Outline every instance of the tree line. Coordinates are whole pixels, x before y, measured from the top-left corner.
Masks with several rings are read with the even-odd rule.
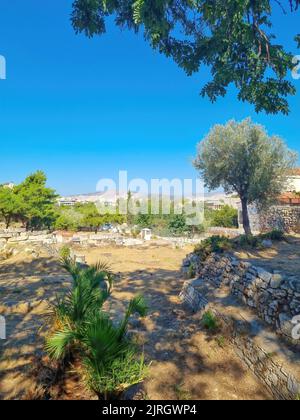
[[[43,171],[38,171],[28,176],[22,183],[11,188],[6,186],[0,186],[0,218],[4,221],[6,228],[10,227],[12,223],[19,223],[28,230],[35,229],[50,228],[54,223],[56,219],[56,209],[55,205],[58,196],[54,189],[46,187],[47,178]]]
[[[283,140],[277,136],[269,136],[265,128],[252,122],[250,118],[241,122],[231,121],[224,125],[215,125],[208,134],[199,144],[194,166],[200,173],[206,187],[210,190],[215,190],[221,187],[227,193],[235,193],[240,199],[243,224],[246,235],[252,234],[248,211],[248,205],[255,205],[259,210],[265,208],[274,203],[281,192],[286,190],[289,182],[288,176],[297,161],[297,153],[289,149]],[[148,202],[148,213],[135,215],[130,214],[124,215],[117,213],[100,214],[95,203],[79,204],[72,208],[60,207],[56,204],[58,196],[55,191],[46,185],[47,179],[45,174],[40,170],[28,176],[22,183],[11,188],[4,186],[0,186],[0,218],[4,221],[7,228],[13,223],[20,223],[27,229],[36,229],[49,228],[75,230],[88,229],[97,231],[104,223],[121,224],[126,222],[129,226],[149,227],[156,229],[158,233],[186,234],[201,232],[205,226],[189,226],[186,222],[185,214],[176,214],[174,201],[171,205],[170,214],[166,215],[160,211],[158,215],[151,213],[151,201]],[[209,219],[212,226],[236,227],[237,223],[237,211],[227,206],[217,212],[206,208],[206,223]],[[128,201],[131,195],[129,191]]]

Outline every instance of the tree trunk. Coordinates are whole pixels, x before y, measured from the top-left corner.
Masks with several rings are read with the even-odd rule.
[[[9,229],[11,221],[11,217],[8,216],[5,220],[6,222],[6,229]]]
[[[242,215],[243,227],[246,235],[250,235],[252,234],[250,226],[249,216],[248,214],[247,199],[243,198],[241,198],[242,210]]]

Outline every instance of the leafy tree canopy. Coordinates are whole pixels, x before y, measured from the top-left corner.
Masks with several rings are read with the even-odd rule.
[[[0,185],[0,217],[5,220],[6,228],[8,228],[13,220],[17,219],[20,212],[21,203],[14,189],[8,188]]]
[[[137,32],[142,29],[145,38],[153,48],[173,59],[189,75],[198,71],[201,65],[210,67],[212,79],[201,89],[201,95],[209,97],[212,102],[220,96],[224,96],[232,83],[237,89],[239,100],[248,102],[254,105],[257,112],[264,111],[271,114],[280,113],[287,114],[289,110],[287,96],[295,94],[295,87],[287,78],[287,74],[294,66],[291,53],[287,52],[277,41],[272,31],[273,15],[275,7],[285,13],[298,11],[300,0],[128,0],[75,0],[73,4],[72,23],[76,33],[83,33],[89,37],[105,33],[107,17],[113,16],[117,26]],[[295,39],[300,46],[300,34],[291,34]]]
[[[54,190],[46,186],[47,178],[45,174],[41,171],[38,171],[28,176],[21,184],[14,188],[20,202],[20,210],[19,217],[25,223],[28,228],[40,228],[44,226],[49,227],[51,226],[56,217],[55,206],[56,199],[58,197]]]
[[[262,126],[254,124],[249,118],[239,123],[232,120],[223,126],[219,125],[214,126],[205,139],[199,144],[197,156],[194,162],[195,167],[199,170],[207,187],[211,190],[223,187],[226,193],[236,192],[241,199],[243,214],[243,221],[246,234],[250,233],[247,205],[254,202],[261,207],[281,193],[287,182],[287,173],[293,166],[296,160],[296,154],[288,149],[282,139],[276,136],[270,137]]]

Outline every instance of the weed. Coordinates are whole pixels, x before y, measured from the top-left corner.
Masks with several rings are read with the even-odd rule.
[[[217,318],[215,314],[211,311],[206,311],[208,312],[205,312],[202,318],[202,323],[205,328],[210,331],[212,331],[212,332],[217,330],[219,326],[219,323]]]
[[[223,336],[217,336],[219,337],[215,337],[217,338],[215,339],[217,343],[220,348],[224,348],[226,345],[226,338]]]
[[[183,383],[179,384],[174,385],[174,391],[178,400],[190,400],[192,399],[191,395],[189,391],[183,388],[185,384]]]

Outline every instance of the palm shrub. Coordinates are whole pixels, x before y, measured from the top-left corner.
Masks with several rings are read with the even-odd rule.
[[[147,306],[141,294],[135,297],[129,302],[123,321],[116,325],[102,309],[103,304],[110,294],[112,285],[112,275],[104,264],[82,268],[68,259],[63,262],[65,267],[73,278],[73,287],[64,298],[60,298],[54,305],[54,311],[55,327],[47,338],[45,347],[47,352],[52,359],[60,361],[65,359],[71,349],[80,359],[82,373],[86,386],[102,399],[109,399],[116,398],[129,387],[143,380],[147,370],[143,356],[138,356],[138,350],[127,335],[128,324],[131,316],[136,313],[143,317],[147,312]],[[106,288],[102,289],[98,286],[106,281]]]
[[[98,314],[93,320],[86,325],[80,340],[82,347],[82,362],[83,376],[86,386],[97,395],[99,399],[113,399],[118,398],[127,388],[140,382],[145,378],[147,368],[145,364],[143,355],[138,357],[138,349],[126,335],[124,328],[124,323],[126,316],[120,326],[115,326],[104,314]]]
[[[87,387],[97,395],[99,399],[113,399],[117,398],[128,388],[142,381],[146,377],[147,369],[143,355],[139,356],[137,347],[133,343],[126,333],[130,316],[137,312],[140,316],[145,316],[147,309],[144,299],[140,296],[136,296],[129,304],[123,320],[120,324],[115,325],[105,312],[101,311],[97,312],[91,312],[82,323],[74,326],[65,324],[64,327],[58,330],[48,338],[46,345],[46,349],[49,355],[52,359],[59,360],[63,358],[70,347],[76,347],[78,356],[82,366],[81,369],[83,378]]]
[[[63,267],[71,274],[73,281],[72,286],[64,296],[57,296],[55,302],[51,305],[50,320],[52,327],[46,341],[46,349],[49,342],[59,340],[62,333],[66,331],[75,330],[89,317],[99,311],[111,293],[113,282],[113,275],[107,265],[103,263],[98,263],[89,267],[82,267],[74,262],[71,258],[63,258],[62,263]],[[69,344],[75,340],[66,340]]]

